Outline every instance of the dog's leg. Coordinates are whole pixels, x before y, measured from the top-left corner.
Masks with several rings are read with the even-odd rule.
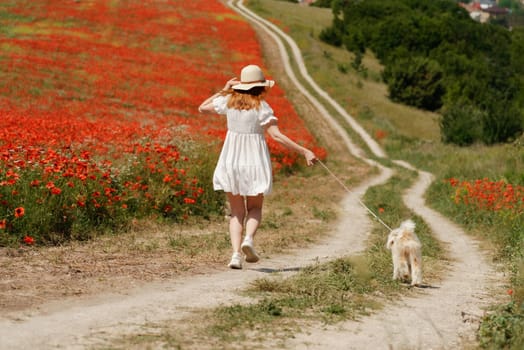
[[[393,280],[396,280],[400,278],[400,267],[399,254],[398,249],[394,249],[396,248],[395,246],[392,250],[393,271]]]
[[[404,250],[398,255],[400,255],[399,260],[399,272],[398,270],[399,277],[403,282],[407,282],[411,276],[410,272],[409,259],[409,252],[405,250]]]
[[[412,247],[410,256],[411,262],[410,260],[411,268],[411,285],[413,286],[417,286],[422,284],[422,260],[421,251],[420,247]]]

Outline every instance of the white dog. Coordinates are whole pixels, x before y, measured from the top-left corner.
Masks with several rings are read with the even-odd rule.
[[[393,272],[393,279],[399,279],[406,282],[411,279],[411,286],[418,286],[422,284],[422,263],[421,244],[415,232],[415,223],[411,220],[407,220],[401,223],[400,227],[390,232],[387,242],[387,248],[391,250],[394,269]]]

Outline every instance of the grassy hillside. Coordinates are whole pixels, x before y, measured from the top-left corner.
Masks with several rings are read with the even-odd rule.
[[[417,137],[423,140],[434,141],[441,139],[438,128],[438,115],[391,102],[387,97],[387,87],[381,83],[380,74],[382,67],[372,54],[368,53],[363,60],[363,66],[367,69],[362,72],[356,72],[350,67],[354,57],[350,52],[334,47],[322,42],[318,38],[320,31],[331,23],[332,17],[331,10],[312,7],[301,6],[283,1],[250,0],[248,3],[250,8],[276,24],[292,36],[303,53],[310,74],[315,80],[323,88],[355,117],[361,117],[360,121],[371,131],[378,129],[394,130],[401,135],[409,137]]]

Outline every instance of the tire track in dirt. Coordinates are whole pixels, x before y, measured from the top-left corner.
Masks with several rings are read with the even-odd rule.
[[[404,193],[403,200],[407,206],[427,223],[436,237],[445,244],[452,262],[441,285],[436,288],[421,291],[416,298],[405,298],[394,305],[390,305],[380,312],[357,322],[352,321],[333,327],[310,329],[301,334],[297,334],[290,344],[293,348],[302,349],[420,349],[455,349],[475,341],[475,333],[484,308],[493,303],[494,290],[502,291],[501,281],[503,280],[489,263],[474,240],[467,236],[463,230],[443,216],[425,205],[424,196],[433,179],[432,174],[416,169],[404,161],[394,161],[397,165],[418,172],[418,180]],[[302,76],[319,95],[337,111],[364,141],[374,155],[378,157],[387,157],[378,144],[325,92],[317,85],[309,75],[297,45],[289,36],[273,24],[255,14],[245,7],[242,0],[235,2],[230,0],[228,4],[256,25],[264,29],[277,43],[288,74],[299,88],[319,110],[329,123],[339,130],[344,139],[343,129],[307,91],[297,80],[289,64],[289,57],[282,42],[283,39],[289,46]],[[349,151],[369,163],[373,163],[351,142],[345,141]],[[386,170],[391,174],[392,170],[379,166],[383,174]],[[358,237],[349,236],[353,240]]]

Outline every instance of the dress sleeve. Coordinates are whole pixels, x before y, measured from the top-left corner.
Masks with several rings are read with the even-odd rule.
[[[271,121],[274,120],[278,120],[278,119],[274,114],[273,110],[272,109],[267,102],[263,101],[261,103],[258,119],[259,118],[260,125],[263,126],[267,124]]]
[[[215,98],[214,98],[212,102],[215,110],[218,114],[226,114],[227,112],[227,104],[229,95],[221,95]]]

